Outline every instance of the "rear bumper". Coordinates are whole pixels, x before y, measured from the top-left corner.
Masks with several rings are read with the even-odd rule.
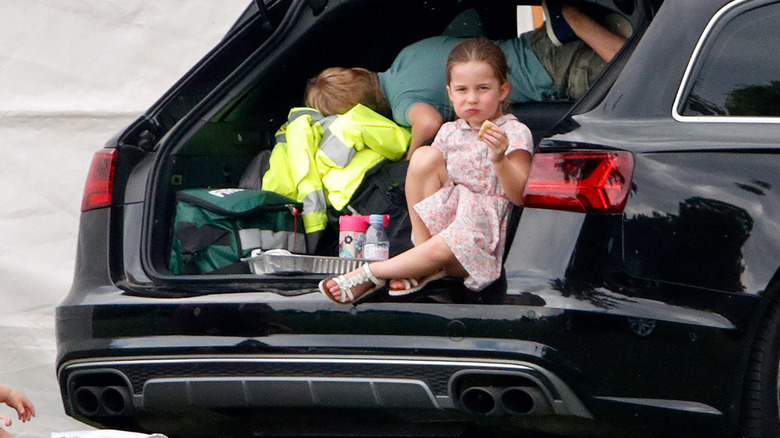
[[[99,417],[113,414],[126,415],[132,412],[173,412],[186,408],[335,408],[441,410],[484,415],[563,415],[590,418],[590,414],[568,386],[554,374],[536,365],[520,361],[430,357],[309,355],[189,355],[115,359],[99,358],[66,362],[57,372],[67,394],[69,414],[87,417]],[[484,411],[463,403],[461,395],[472,388],[485,388],[485,394],[495,394],[494,406]],[[125,385],[128,390],[130,404],[121,410],[114,408],[106,409],[106,401],[101,399],[105,388]],[[508,388],[515,388],[527,395],[528,404],[504,406],[500,394]],[[97,389],[98,406],[93,405],[94,401],[76,396],[84,391]]]
[[[554,431],[560,424],[613,422],[622,426],[707,430],[718,436],[733,428],[740,376],[740,333],[714,315],[669,306],[662,320],[647,320],[651,331],[637,332],[631,323],[635,317],[662,316],[657,306],[635,299],[618,301],[605,309],[540,290],[536,298],[518,296],[525,305],[472,305],[421,303],[366,303],[356,307],[333,305],[317,294],[285,298],[271,293],[248,293],[162,299],[146,298],[107,290],[57,308],[58,377],[67,414],[96,425],[166,433],[175,437],[180,419],[191,416],[198,425],[206,414],[228,415],[235,424],[250,424],[262,417],[264,423],[251,426],[254,432],[267,433],[269,419],[279,419],[279,430],[289,434],[297,413],[320,414],[325,428],[329,419],[360,408],[360,421],[394,423],[507,424],[515,429],[546,421],[549,426],[536,429]],[[162,421],[147,427],[149,417]]]

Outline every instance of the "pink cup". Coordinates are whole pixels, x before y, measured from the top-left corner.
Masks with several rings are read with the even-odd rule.
[[[339,218],[339,257],[348,258],[358,258],[362,257],[362,251],[365,240],[365,233],[368,227],[367,216],[348,216],[346,215]]]

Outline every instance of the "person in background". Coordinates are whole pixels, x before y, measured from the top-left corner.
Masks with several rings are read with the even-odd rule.
[[[409,159],[419,147],[432,139],[444,121],[451,120],[453,113],[445,89],[444,64],[448,54],[462,38],[448,36],[436,36],[419,41],[404,48],[387,71],[377,73],[361,68],[330,67],[308,82],[305,94],[306,105],[318,110],[324,115],[342,114],[360,102],[405,127],[411,127],[411,141],[405,158]],[[588,89],[593,81],[624,44],[629,33],[624,31],[631,26],[623,25],[623,32],[614,33],[575,7],[556,1],[549,0],[543,3],[545,14],[545,26],[523,34],[517,38],[496,42],[503,52],[509,66],[508,80],[512,89],[511,102],[546,101],[556,99],[577,99]]]
[[[33,404],[23,395],[12,390],[6,386],[0,385],[0,403],[4,403],[17,411],[18,419],[23,422],[26,422],[35,416],[35,410]],[[10,418],[0,415],[0,438],[12,438],[14,437],[3,428],[10,426],[12,422]]]

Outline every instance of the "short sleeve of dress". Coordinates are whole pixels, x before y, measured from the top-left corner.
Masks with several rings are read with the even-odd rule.
[[[516,118],[512,117],[502,125],[506,133],[509,140],[509,145],[505,153],[506,154],[516,150],[524,150],[533,155],[534,149],[532,133],[526,125],[518,121]]]
[[[449,138],[456,132],[457,128],[456,122],[448,122],[443,124],[437,133],[431,146],[440,150],[445,158],[447,157],[449,150],[452,146]]]

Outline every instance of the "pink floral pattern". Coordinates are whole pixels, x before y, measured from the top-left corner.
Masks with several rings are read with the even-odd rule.
[[[464,284],[472,290],[481,290],[500,276],[505,243],[507,219],[511,204],[500,185],[490,160],[488,146],[477,138],[478,130],[470,127],[465,121],[460,119],[443,125],[431,146],[440,150],[445,158],[449,178],[440,190],[413,206],[432,234],[442,236],[458,260],[469,274]],[[504,115],[494,122],[506,131],[510,144],[506,154],[519,149],[533,153],[533,142],[530,130],[512,115]]]

